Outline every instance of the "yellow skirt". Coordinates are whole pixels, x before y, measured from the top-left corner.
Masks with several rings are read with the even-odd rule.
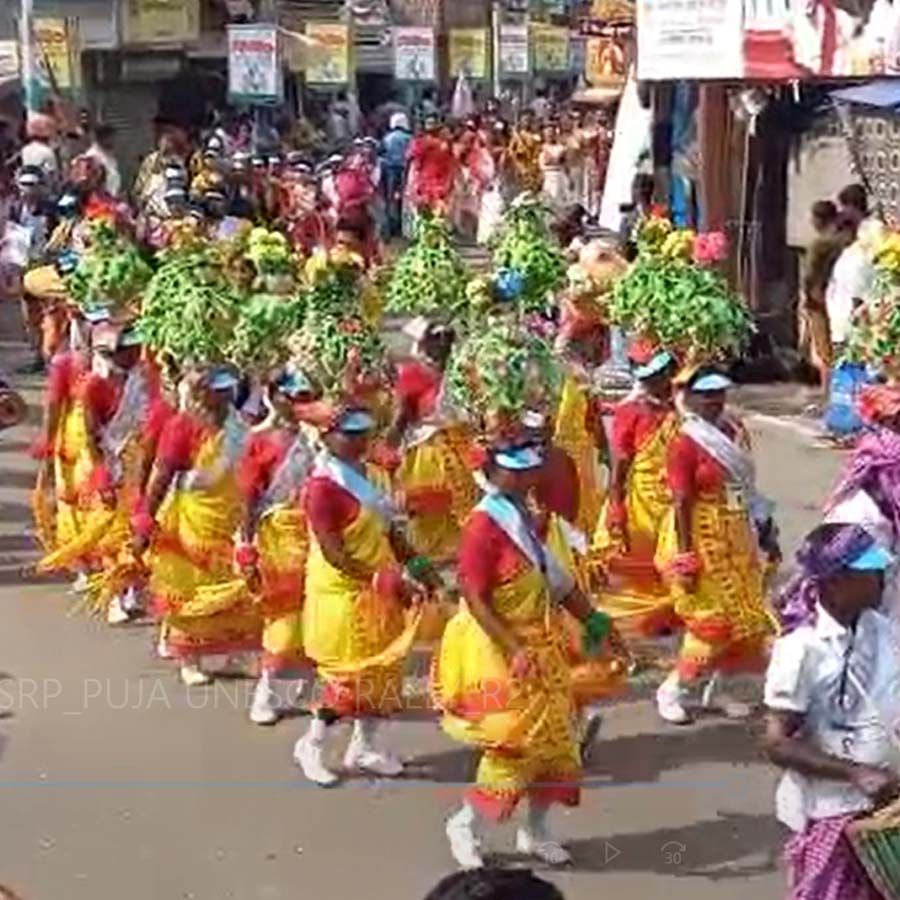
[[[759,672],[765,669],[768,645],[777,628],[774,617],[765,600],[763,567],[757,546],[755,534],[746,511],[741,508],[729,509],[722,495],[702,495],[693,506],[692,544],[701,561],[696,592],[688,594],[675,583],[672,587],[674,611],[687,629],[678,664],[679,675],[688,680],[700,677],[712,671],[737,672]],[[661,532],[658,559],[662,570],[677,553],[678,545],[674,511],[667,516]]]

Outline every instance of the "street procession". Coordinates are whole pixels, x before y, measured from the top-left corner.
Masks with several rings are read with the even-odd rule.
[[[0,854],[0,898],[423,898],[563,898],[603,895],[875,900],[900,899],[900,277],[900,2],[741,3],[737,12],[622,0],[440,4],[349,0],[335,19],[314,13],[317,3],[174,2],[165,14],[134,1],[119,24],[92,20],[89,5],[27,0],[9,14],[21,68],[0,82],[0,548],[0,615],[0,789],[16,805],[1,843],[12,847],[45,814],[39,850]],[[339,849],[285,883],[237,846],[214,857],[241,870],[241,888],[219,875],[203,837],[275,783],[286,800],[245,830],[311,828]],[[91,679],[153,677],[178,709],[144,709],[151,732],[113,708],[81,746],[73,713],[23,700],[24,679]],[[715,817],[732,790],[760,812],[713,853],[689,818],[723,777]],[[178,785],[197,794],[182,808],[193,886],[172,888],[165,813],[148,812]],[[616,863],[620,845],[661,823],[662,869]],[[381,828],[401,853],[408,841],[439,841],[426,865],[409,850],[410,881],[395,881]],[[156,784],[118,825],[102,824],[103,795]],[[186,767],[147,768],[156,741],[171,729]],[[202,711],[194,703],[236,683],[246,689],[240,709]],[[463,753],[465,776],[428,783],[434,756]],[[712,760],[674,800],[663,772]],[[69,756],[103,754],[102,778],[65,774]],[[99,29],[122,28],[118,88],[104,76],[113,55]],[[213,21],[222,37],[222,77],[200,47]],[[405,783],[421,791],[402,828],[391,817]],[[144,817],[133,861],[117,838],[132,817]],[[678,870],[684,855],[705,852],[719,867]],[[70,875],[52,874],[56,849],[75,860]],[[246,775],[267,780],[216,805]],[[393,75],[377,74],[376,54],[391,51]],[[357,866],[372,882],[338,888]]]

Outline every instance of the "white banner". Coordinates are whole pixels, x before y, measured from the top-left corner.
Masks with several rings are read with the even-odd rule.
[[[398,27],[393,29],[395,58],[394,65],[395,78],[404,81],[436,81],[435,50],[435,34],[433,28],[423,27]]]
[[[281,99],[283,84],[277,25],[228,25],[228,74],[229,98],[232,102],[261,104],[277,102]]]
[[[707,79],[741,79],[744,74],[743,32],[743,4],[737,0],[637,0],[638,79],[642,80]]]
[[[500,27],[500,52],[501,74],[506,75],[527,75],[529,71],[529,42],[527,25],[515,25],[505,24]]]

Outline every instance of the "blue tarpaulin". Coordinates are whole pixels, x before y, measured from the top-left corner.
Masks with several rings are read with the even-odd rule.
[[[855,104],[896,111],[900,111],[900,79],[890,78],[873,80],[868,83],[840,89],[831,92],[831,97],[838,102]]]

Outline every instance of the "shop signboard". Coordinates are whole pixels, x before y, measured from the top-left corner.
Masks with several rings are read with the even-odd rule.
[[[350,62],[350,35],[348,25],[320,22],[309,22],[306,26],[306,35],[309,41],[306,69],[306,81],[311,84],[326,85],[338,85],[348,83]]]
[[[712,79],[781,81],[900,76],[900,6],[896,4],[861,5],[860,10],[832,9],[828,3],[811,3],[807,0],[675,0],[637,0],[638,77],[643,80]]]
[[[199,0],[128,0],[125,6],[126,11],[125,24],[125,40],[128,45],[149,46],[160,45],[175,46],[198,41],[200,28]]]
[[[56,18],[38,18],[33,21],[33,56],[29,80],[37,91],[56,91],[64,93],[70,91],[77,86],[79,65],[75,23],[66,19]]]
[[[532,23],[531,28],[531,35],[534,57],[534,67],[536,72],[543,73],[561,72],[569,70],[570,64],[570,36],[568,28],[541,23]]]
[[[585,44],[585,54],[584,73],[586,82],[593,87],[611,87],[624,88],[627,79],[628,67],[628,57],[622,40],[614,35],[589,37]]]
[[[435,33],[432,27],[398,27],[393,29],[394,45],[394,66],[396,80],[415,82],[423,81],[430,82],[436,81],[435,50]]]
[[[526,24],[505,24],[500,27],[499,44],[500,68],[503,76],[524,77],[529,73],[529,30]]]
[[[230,102],[262,105],[279,102],[282,97],[283,83],[280,48],[277,25],[228,25],[228,89]]]
[[[486,29],[478,28],[455,28],[450,30],[449,39],[449,56],[450,74],[454,78],[462,74],[474,79],[485,79],[488,75],[488,33]]]

